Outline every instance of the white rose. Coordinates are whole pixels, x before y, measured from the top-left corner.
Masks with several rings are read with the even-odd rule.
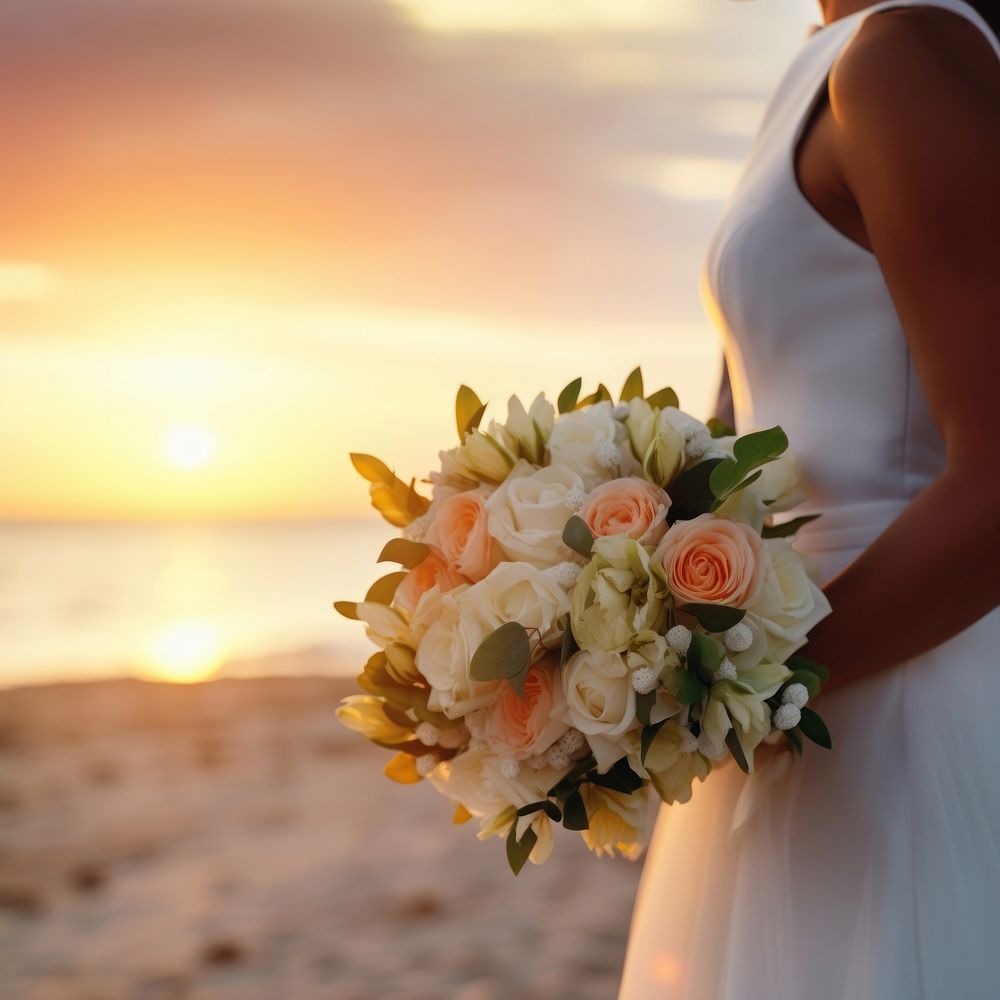
[[[471,645],[459,605],[455,591],[450,591],[425,603],[418,604],[417,613],[421,613],[421,625],[423,632],[416,650],[415,663],[418,670],[431,686],[427,707],[443,712],[451,718],[457,718],[489,703],[494,699],[499,682],[473,682],[469,676],[469,663],[476,646]],[[424,626],[424,622],[429,619],[430,623]]]
[[[604,771],[623,755],[621,737],[638,725],[636,717],[636,696],[630,680],[630,671],[620,654],[594,650],[576,652],[564,666],[562,673],[563,688],[566,700],[567,722],[585,734],[597,760],[599,770]]]
[[[748,610],[758,619],[767,636],[769,658],[782,663],[805,643],[809,631],[831,611],[829,602],[823,593],[810,578],[802,561],[788,539],[771,539],[764,542],[770,557],[770,565],[766,571],[760,597]]]
[[[548,442],[551,463],[568,467],[581,476],[588,490],[605,481],[632,473],[639,467],[631,452],[626,431],[622,423],[614,418],[612,403],[603,401],[583,409],[560,415],[556,421]],[[619,452],[619,470],[607,469],[598,462],[598,454],[602,446],[613,446]]]
[[[488,529],[508,558],[544,568],[574,559],[574,554],[562,541],[562,533],[570,514],[565,502],[567,494],[574,489],[583,490],[583,481],[575,472],[563,466],[555,465],[537,470],[522,459],[484,505],[488,514]]]
[[[555,423],[555,410],[552,404],[544,398],[544,394],[539,394],[532,403],[530,410],[526,411],[517,396],[512,396],[508,402],[508,416],[505,427],[510,436],[516,441],[522,457],[537,465],[543,465],[546,445]]]

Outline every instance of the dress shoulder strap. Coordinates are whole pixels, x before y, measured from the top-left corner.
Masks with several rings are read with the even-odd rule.
[[[929,6],[945,9],[965,18],[977,27],[986,37],[996,54],[1000,59],[1000,39],[983,16],[970,4],[962,0],[883,0],[857,12],[855,16],[859,25],[869,16],[876,13],[897,8]]]

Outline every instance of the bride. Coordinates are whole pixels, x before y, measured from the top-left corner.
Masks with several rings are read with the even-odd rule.
[[[1000,479],[993,416],[1000,372],[1000,52],[996,3],[955,0],[820,0],[825,24],[806,41],[770,103],[747,165],[708,253],[704,297],[722,332],[738,430],[783,424],[792,436],[819,519],[799,532],[797,548],[812,555],[835,613],[814,630],[806,652],[833,670],[821,708],[836,741],[833,753],[811,752],[791,766],[778,754],[749,779],[730,766],[679,809],[662,808],[637,900],[620,1000],[985,1000],[1000,994],[1000,609]]]

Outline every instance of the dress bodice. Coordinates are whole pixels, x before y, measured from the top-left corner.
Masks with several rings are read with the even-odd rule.
[[[953,10],[978,24],[1000,54],[1000,44],[976,11],[961,0],[889,0],[828,24],[808,38],[771,99],[743,173],[708,250],[702,281],[703,297],[721,332],[733,390],[737,429],[741,432],[782,424],[801,463],[811,509],[833,512],[846,506],[869,508],[881,528],[943,469],[945,447],[910,357],[905,334],[876,257],[832,227],[805,198],[794,175],[794,152],[814,102],[823,94],[834,61],[869,13],[891,7],[922,3]]]

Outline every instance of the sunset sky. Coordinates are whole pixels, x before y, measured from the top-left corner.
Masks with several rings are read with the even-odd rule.
[[[765,97],[817,14],[809,0],[145,0],[0,1],[0,116],[5,144],[0,173],[0,518],[73,519],[328,517],[362,512],[368,499],[346,458],[348,450],[372,451],[406,474],[422,474],[453,437],[452,400],[458,382],[467,381],[501,410],[509,392],[557,391],[576,374],[615,385],[640,361],[650,382],[674,384],[687,408],[703,414],[714,390],[720,352],[699,304],[698,277],[704,246],[759,119]]]

